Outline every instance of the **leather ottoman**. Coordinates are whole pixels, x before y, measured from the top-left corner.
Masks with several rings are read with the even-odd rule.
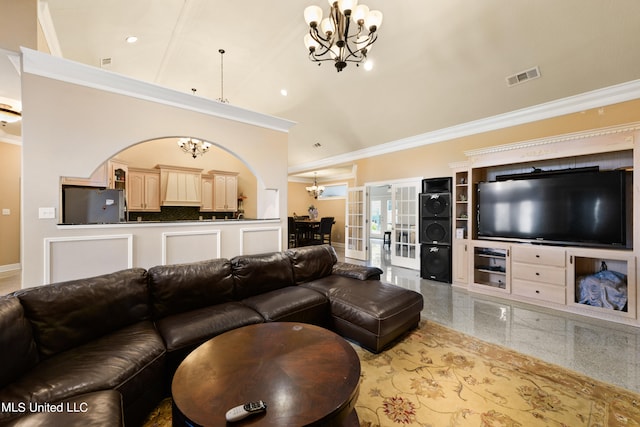
[[[318,291],[326,295],[330,301],[332,329],[346,338],[354,341],[371,351],[377,353],[381,351],[389,344],[406,332],[418,326],[421,311],[423,307],[423,298],[420,293],[393,285],[374,280],[355,281],[341,276],[334,275],[324,278],[320,281],[313,281],[300,285]]]

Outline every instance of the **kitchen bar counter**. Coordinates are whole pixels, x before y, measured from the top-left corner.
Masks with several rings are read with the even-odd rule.
[[[86,228],[107,228],[120,227],[143,226],[173,226],[196,225],[207,225],[216,224],[220,225],[226,223],[280,223],[281,220],[277,218],[271,219],[261,219],[245,218],[237,219],[233,218],[231,219],[219,219],[187,220],[177,220],[165,221],[155,220],[129,221],[114,223],[79,224],[67,224],[61,223],[56,226],[60,229],[81,227]]]
[[[264,253],[285,250],[287,223],[284,219],[247,219],[190,220],[174,221],[132,221],[123,223],[101,224],[57,225],[55,235],[44,238],[45,262],[43,283],[25,283],[26,287],[98,275],[134,267],[149,268],[157,265],[186,263],[218,258],[231,258],[237,255]]]

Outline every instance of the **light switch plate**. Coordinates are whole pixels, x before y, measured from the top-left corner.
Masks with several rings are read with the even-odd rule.
[[[3,208],[2,210],[2,214],[3,216],[7,216],[11,214],[11,213],[10,209],[6,208]]]
[[[43,208],[39,208],[39,219],[55,219],[55,208],[53,207],[41,207]]]

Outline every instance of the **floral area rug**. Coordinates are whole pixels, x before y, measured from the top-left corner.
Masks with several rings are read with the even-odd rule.
[[[375,355],[354,345],[361,361],[361,384],[356,409],[362,427],[387,426],[462,427],[531,427],[535,426],[570,427],[640,426],[640,395],[590,378],[565,369],[480,340],[431,322],[422,322],[419,328],[410,333],[385,352]],[[166,398],[148,417],[144,427],[167,427],[171,425],[171,400]]]
[[[480,340],[431,322],[423,322],[418,328],[386,352],[376,355],[357,349],[362,365],[362,378],[359,397],[356,407],[361,426],[444,426],[505,427],[556,426],[568,427],[587,426],[640,426],[640,395],[592,379],[565,369]]]

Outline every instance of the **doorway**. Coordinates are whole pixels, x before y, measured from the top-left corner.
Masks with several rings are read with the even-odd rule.
[[[416,270],[420,270],[420,248],[418,236],[418,196],[421,186],[421,178],[413,178],[413,179],[380,183],[371,183],[366,185],[368,221],[367,238],[368,247],[372,247],[371,239],[376,239],[376,244],[380,244],[384,239],[385,232],[389,234],[390,240],[390,245],[382,245],[382,249],[389,258],[392,265]],[[367,250],[365,259],[371,261],[371,252]]]

